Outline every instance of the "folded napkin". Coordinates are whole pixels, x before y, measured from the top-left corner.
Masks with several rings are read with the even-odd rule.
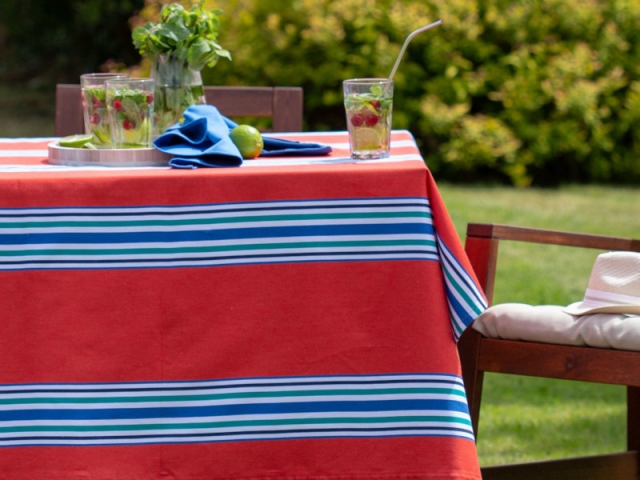
[[[237,126],[235,122],[221,115],[217,108],[211,105],[194,105],[187,108],[184,113],[184,122],[176,124],[170,127],[153,142],[155,148],[174,157],[170,160],[169,165],[176,168],[221,167],[233,167],[240,166],[243,160],[239,150],[231,140],[229,136],[230,131]],[[260,156],[268,157],[281,156],[311,156],[326,155],[332,151],[330,146],[313,143],[304,143],[264,136],[264,147]]]

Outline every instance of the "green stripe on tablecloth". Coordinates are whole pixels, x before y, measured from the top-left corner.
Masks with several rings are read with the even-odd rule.
[[[430,213],[417,211],[404,212],[400,211],[392,212],[365,212],[318,214],[259,215],[224,217],[210,216],[206,218],[189,218],[142,220],[124,220],[116,221],[112,220],[94,221],[79,220],[51,221],[29,221],[5,223],[0,221],[0,228],[51,228],[74,227],[85,227],[89,228],[102,227],[106,228],[113,227],[137,227],[224,224],[264,222],[299,221],[324,220],[353,219],[394,218],[431,218]]]
[[[162,430],[197,429],[211,429],[241,427],[302,425],[317,425],[342,423],[349,424],[399,423],[404,422],[440,422],[455,423],[470,426],[472,422],[467,418],[444,415],[412,416],[366,417],[362,418],[344,417],[311,418],[301,419],[294,418],[290,419],[256,420],[209,422],[150,424],[93,425],[42,425],[11,427],[0,427],[0,433],[29,432],[76,432]]]
[[[48,249],[0,250],[0,256],[31,256],[44,255],[48,256],[63,255],[131,255],[152,254],[163,255],[167,254],[190,253],[223,252],[232,251],[289,249],[327,248],[398,246],[424,246],[435,247],[435,241],[423,240],[392,240],[366,241],[304,242],[245,244],[223,245],[215,245],[199,247],[164,248],[134,248],[112,249],[64,249],[60,248]]]

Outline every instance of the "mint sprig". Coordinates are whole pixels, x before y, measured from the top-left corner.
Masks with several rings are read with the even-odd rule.
[[[163,54],[174,55],[180,60],[188,64],[191,69],[198,71],[206,66],[213,67],[221,57],[231,60],[231,54],[217,43],[217,39],[220,28],[220,15],[223,10],[215,9],[210,11],[204,10],[204,0],[201,0],[200,4],[192,7],[190,11],[185,10],[183,6],[176,3],[163,5],[160,15],[160,23],[150,22],[143,26],[135,28],[132,33],[133,42],[140,54],[152,57]]]

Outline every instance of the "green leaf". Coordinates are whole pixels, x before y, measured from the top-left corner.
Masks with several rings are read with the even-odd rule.
[[[204,4],[202,0],[199,5],[193,7],[188,13],[182,5],[175,3],[164,5],[161,11],[159,23],[150,22],[143,27],[138,27],[133,30],[132,36],[134,45],[142,55],[157,55],[164,54],[173,55],[180,59],[188,62],[190,69],[201,70],[205,65],[212,66],[222,57],[231,60],[231,54],[216,42],[220,26],[219,15],[223,12],[219,8],[207,12],[204,8]]]
[[[160,32],[162,36],[173,41],[177,44],[184,41],[188,38],[190,34],[190,30],[184,24],[180,23],[173,23],[171,24],[163,24],[161,27]]]
[[[191,67],[196,70],[200,70],[215,57],[215,51],[207,40],[201,39],[189,47],[187,59]]]
[[[144,46],[149,35],[149,26],[147,25],[143,27],[136,27],[132,32],[132,36],[133,42],[135,47],[139,49]]]

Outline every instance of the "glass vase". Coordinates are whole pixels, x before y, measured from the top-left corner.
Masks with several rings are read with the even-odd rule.
[[[157,135],[161,134],[170,126],[180,121],[183,117],[183,112],[191,105],[206,104],[203,84],[200,72],[189,68],[187,62],[179,59],[173,55],[159,55],[152,60],[151,76],[155,81],[155,121]]]

